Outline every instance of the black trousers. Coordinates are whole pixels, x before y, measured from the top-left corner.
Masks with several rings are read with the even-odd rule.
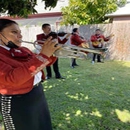
[[[100,62],[101,60],[101,55],[99,54],[95,54],[94,52],[92,61],[95,61],[97,55],[97,62]]]
[[[53,69],[55,73],[55,77],[61,77],[61,75],[59,71],[58,61],[58,57],[57,59],[53,65],[52,64],[53,68]],[[52,77],[52,75],[51,66],[47,66],[46,69],[47,75],[48,77]]]
[[[101,55],[99,54],[95,54],[94,52],[93,56],[92,61],[95,61],[97,55],[97,62],[101,62]],[[103,47],[99,47],[95,49],[99,49],[98,48],[101,49]]]
[[[71,61],[71,66],[75,66],[76,64],[76,58],[72,58]]]
[[[40,84],[40,85],[34,88],[33,89],[32,91],[26,94],[20,95],[11,96],[1,95],[1,109],[4,123],[5,129],[6,130],[52,130],[51,120],[50,115],[48,108],[48,107],[43,90],[42,84]]]

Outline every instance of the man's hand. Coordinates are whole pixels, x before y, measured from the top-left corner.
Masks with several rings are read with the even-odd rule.
[[[68,39],[71,35],[71,33],[67,33],[65,38]]]
[[[80,45],[84,48],[89,48],[89,44],[87,43],[83,43]]]
[[[60,48],[62,47],[60,46],[59,46],[57,42],[53,40],[52,41],[52,37],[49,37],[44,43],[41,50],[41,53],[49,57],[52,56],[53,53]]]

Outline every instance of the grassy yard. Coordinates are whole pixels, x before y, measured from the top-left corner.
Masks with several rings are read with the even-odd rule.
[[[53,78],[45,81],[44,83],[44,88],[51,114],[53,126],[53,130],[130,130],[130,62],[114,61],[105,61],[105,63],[96,63],[92,65],[90,60],[84,61],[86,60],[76,60],[79,66],[74,69],[70,68],[70,59],[59,59],[60,72],[63,74],[61,75],[67,79],[61,80],[55,79],[53,74]]]
[[[70,68],[70,59],[60,59],[59,61],[60,71],[65,78],[67,79],[63,80],[58,80],[54,78],[48,80],[44,82],[44,87],[49,106],[51,113],[52,121],[54,130],[130,130],[130,62],[112,61],[105,61],[105,63],[96,63],[92,65],[90,60],[85,61],[83,60],[76,60],[79,66],[74,69]]]

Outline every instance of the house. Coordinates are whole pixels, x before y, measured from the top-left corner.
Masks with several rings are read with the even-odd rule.
[[[106,17],[108,17],[112,20],[109,20],[113,23],[121,23],[128,22],[126,23],[130,22],[130,0],[127,0],[127,2],[125,6],[121,7],[116,11],[113,13],[106,15]]]
[[[6,14],[1,17],[10,18],[14,20],[20,24],[18,25],[25,26],[31,26],[40,25],[44,23],[48,23],[52,25],[53,26],[57,26],[56,24],[58,23],[62,16],[61,9],[63,7],[67,6],[69,1],[70,0],[58,0],[57,4],[55,8],[51,8],[51,10],[49,9],[45,9],[45,5],[44,2],[40,1],[42,0],[37,0],[37,5],[35,7],[36,11],[37,9],[37,14],[33,14],[28,16],[28,18],[21,18],[17,17],[17,18],[8,17]]]

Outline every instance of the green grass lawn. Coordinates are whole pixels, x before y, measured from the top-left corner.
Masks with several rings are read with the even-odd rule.
[[[59,80],[54,78],[54,71],[53,74],[53,78],[45,81],[44,83],[44,88],[51,114],[53,126],[53,130],[130,130],[130,62],[114,61],[105,61],[105,63],[96,63],[92,65],[89,59],[87,61],[78,59],[77,62],[80,65],[74,69],[70,68],[70,59],[59,59],[60,73],[61,71],[62,76],[67,78],[63,80]]]
[[[96,63],[92,65],[90,60],[84,61],[86,60],[76,60],[79,66],[74,69],[70,68],[70,59],[59,59],[60,72],[63,74],[61,75],[67,79],[63,80],[58,80],[54,78],[50,79],[44,82],[44,88],[46,95],[51,114],[53,126],[54,130],[130,130],[130,62],[114,61],[105,61],[105,63]],[[54,72],[52,76],[54,77]]]

